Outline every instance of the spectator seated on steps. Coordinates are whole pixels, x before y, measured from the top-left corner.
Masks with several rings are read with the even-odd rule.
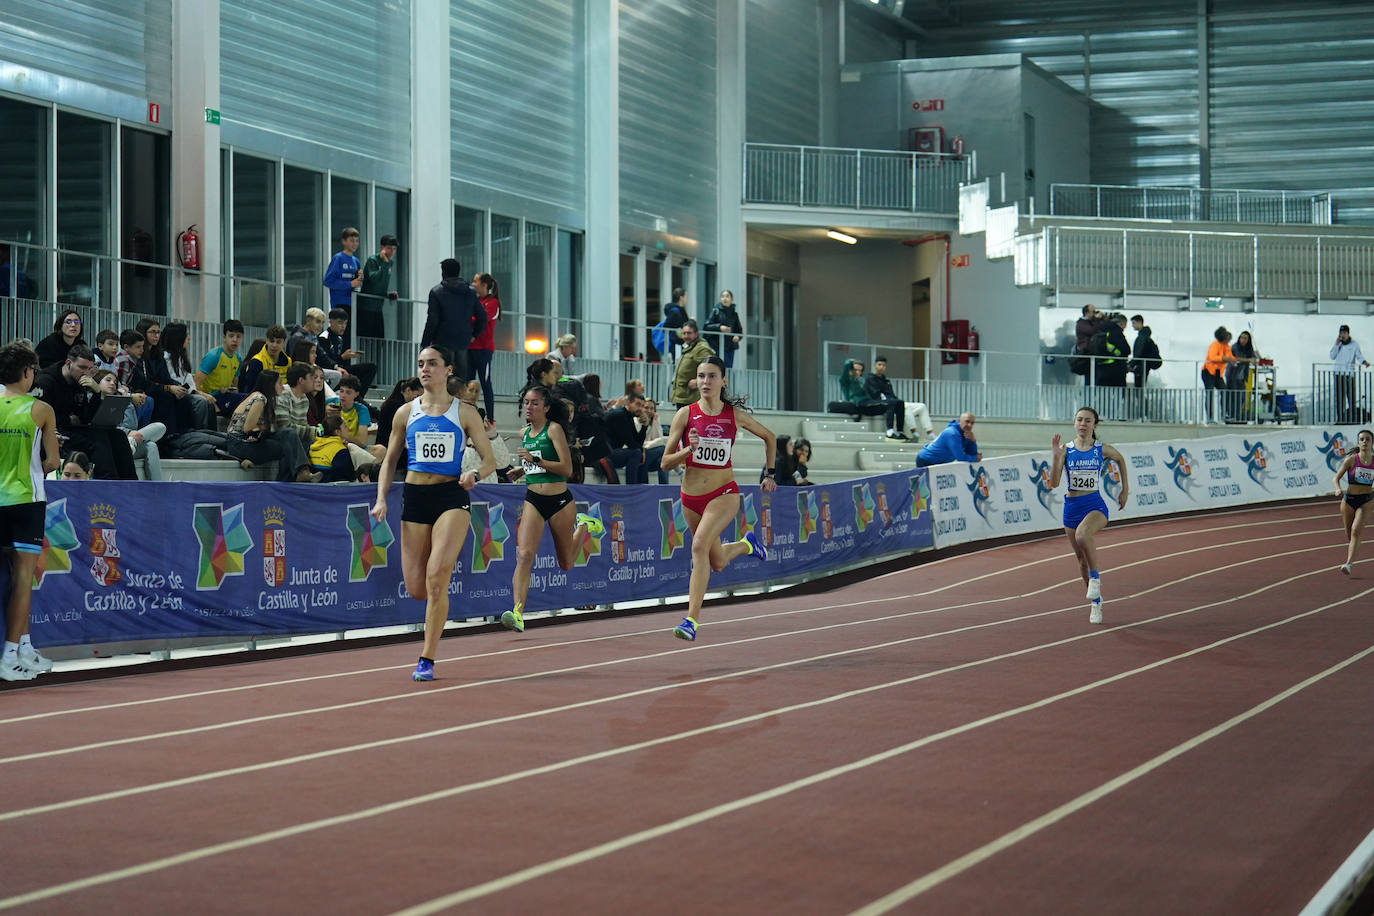
[[[310,446],[309,452],[312,468],[323,475],[322,482],[352,482],[355,477],[355,469],[348,450],[348,442],[344,433],[344,422],[339,416],[330,416],[323,421],[320,432]]]
[[[339,383],[335,407],[343,423],[344,437],[355,468],[380,460],[385,457],[385,445],[369,445],[372,421],[369,409],[361,400],[362,384],[355,376],[344,374]]]
[[[864,416],[873,416],[886,414],[886,406],[880,403],[870,401],[864,387],[864,374],[865,364],[855,359],[847,359],[838,378],[842,399],[828,403],[827,411],[831,413],[846,414],[857,422]]]

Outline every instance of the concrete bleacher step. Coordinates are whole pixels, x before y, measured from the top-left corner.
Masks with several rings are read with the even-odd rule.
[[[240,482],[246,481],[275,480],[276,476],[275,461],[244,471],[238,462],[225,459],[172,459],[164,458],[160,462],[164,480],[175,481]],[[138,462],[140,472],[143,462]]]

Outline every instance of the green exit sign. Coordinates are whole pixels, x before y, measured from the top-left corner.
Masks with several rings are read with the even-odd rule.
[[[206,108],[205,111],[205,123],[210,124],[219,125],[221,122],[221,114],[218,109]]]
[[[1208,309],[1223,309],[1224,307],[1223,299],[1219,297],[1210,297],[1205,299],[1204,303],[1204,307]]]

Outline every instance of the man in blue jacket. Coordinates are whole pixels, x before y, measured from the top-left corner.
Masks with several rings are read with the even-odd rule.
[[[359,233],[357,229],[349,227],[342,230],[340,236],[341,250],[333,256],[324,274],[323,285],[329,288],[330,308],[341,307],[351,311],[353,292],[361,287],[363,279],[359,271],[359,262],[355,254],[359,244]]]
[[[938,436],[918,453],[916,464],[917,468],[959,461],[969,462],[982,460],[982,455],[977,446],[973,433],[975,418],[972,413],[965,412],[956,420],[952,420]]]

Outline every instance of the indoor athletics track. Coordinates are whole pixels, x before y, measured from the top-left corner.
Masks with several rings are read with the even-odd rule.
[[[1374,556],[1340,576],[1344,552],[1336,499],[1118,525],[1101,536],[1106,625],[1090,626],[1084,593],[1062,533],[874,571],[830,590],[813,585],[709,605],[697,643],[671,638],[679,612],[571,618],[516,634],[483,630],[444,640],[435,683],[409,682],[419,641],[61,683],[60,677],[0,695],[0,909],[47,913],[135,912],[510,913],[1299,913],[1348,859],[1374,826]]]

